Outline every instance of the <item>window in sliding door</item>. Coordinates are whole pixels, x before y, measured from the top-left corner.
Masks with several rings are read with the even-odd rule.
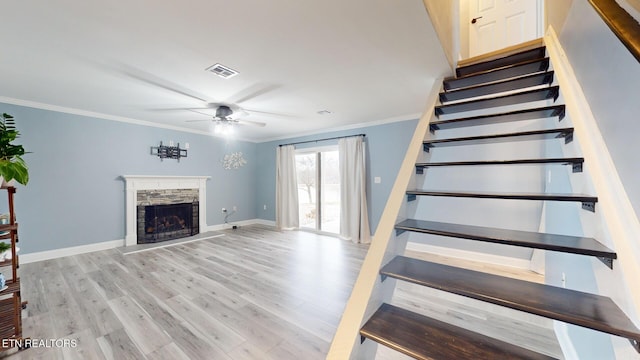
[[[311,150],[307,149],[299,150],[296,156],[296,166],[298,183],[299,215],[300,227],[338,234],[340,230],[340,191],[339,160],[337,146],[318,150]]]

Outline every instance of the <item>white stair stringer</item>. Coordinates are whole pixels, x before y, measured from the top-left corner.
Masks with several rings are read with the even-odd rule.
[[[434,116],[434,110],[438,100],[438,94],[442,86],[443,78],[434,79],[433,86],[427,100],[428,105],[417,125],[403,161],[400,168],[374,235],[368,252],[363,263],[328,353],[327,359],[371,359],[375,354],[376,343],[371,341],[360,344],[360,329],[365,322],[380,306],[383,302],[391,299],[395,285],[395,280],[389,279],[382,283],[379,274],[380,268],[395,256],[403,254],[406,246],[406,241],[399,241],[395,235],[395,225],[399,217],[403,216],[406,205],[406,191],[415,181],[415,165],[418,160],[423,158],[423,141],[430,138],[429,124]]]

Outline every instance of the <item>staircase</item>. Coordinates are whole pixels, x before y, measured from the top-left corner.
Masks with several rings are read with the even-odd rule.
[[[503,142],[512,143],[558,141],[568,144],[573,141],[574,129],[561,123],[565,116],[565,105],[556,103],[560,93],[544,46],[500,58],[458,68],[455,77],[445,79],[439,97],[440,104],[434,107],[435,119],[429,122],[429,131],[435,134],[449,130],[538,119],[557,119],[558,127],[551,129],[498,133],[488,135],[438,138],[423,141],[423,152],[433,152],[445,147],[493,144]],[[386,260],[381,259],[382,266],[378,272],[383,285],[390,278],[462,296],[626,338],[638,349],[640,331],[617,305],[609,297],[509,278],[403,256],[387,250]],[[361,342],[374,341],[416,359],[547,359],[551,357],[471,331],[389,304],[382,295],[382,303],[360,328]],[[396,249],[405,247],[399,236],[406,232],[434,235],[484,243],[493,243],[594,257],[612,269],[617,253],[594,238],[563,235],[434,221],[427,219],[405,219],[396,223],[391,241],[399,241]],[[452,191],[424,189],[407,189],[404,195],[405,206],[423,197],[469,198],[526,201],[576,202],[586,211],[595,212],[598,197],[588,194],[521,193],[506,192]],[[475,168],[487,166],[530,166],[567,165],[572,173],[582,173],[585,161],[582,157],[553,158],[537,158],[419,162],[415,164],[415,176],[430,176],[425,170],[431,168]],[[544,100],[554,103],[541,106],[537,105]]]

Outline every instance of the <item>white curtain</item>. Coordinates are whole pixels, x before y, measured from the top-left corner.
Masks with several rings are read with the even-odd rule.
[[[298,201],[298,193],[296,173],[295,152],[295,147],[291,145],[277,147],[276,152],[277,157],[276,172],[276,225],[278,229],[286,229],[284,230],[294,229],[299,227]]]
[[[366,197],[366,173],[364,143],[362,135],[355,137],[344,138],[339,140],[339,153],[341,200],[340,229],[340,237],[344,239],[350,240],[355,243],[370,243],[371,239],[368,220]]]

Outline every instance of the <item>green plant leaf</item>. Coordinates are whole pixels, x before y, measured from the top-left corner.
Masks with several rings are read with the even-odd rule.
[[[14,179],[21,184],[26,185],[29,180],[28,168],[21,156],[26,153],[22,145],[10,143],[19,137],[19,133],[15,128],[15,121],[13,116],[3,113],[0,123],[0,175],[4,177],[5,181],[10,181]]]

